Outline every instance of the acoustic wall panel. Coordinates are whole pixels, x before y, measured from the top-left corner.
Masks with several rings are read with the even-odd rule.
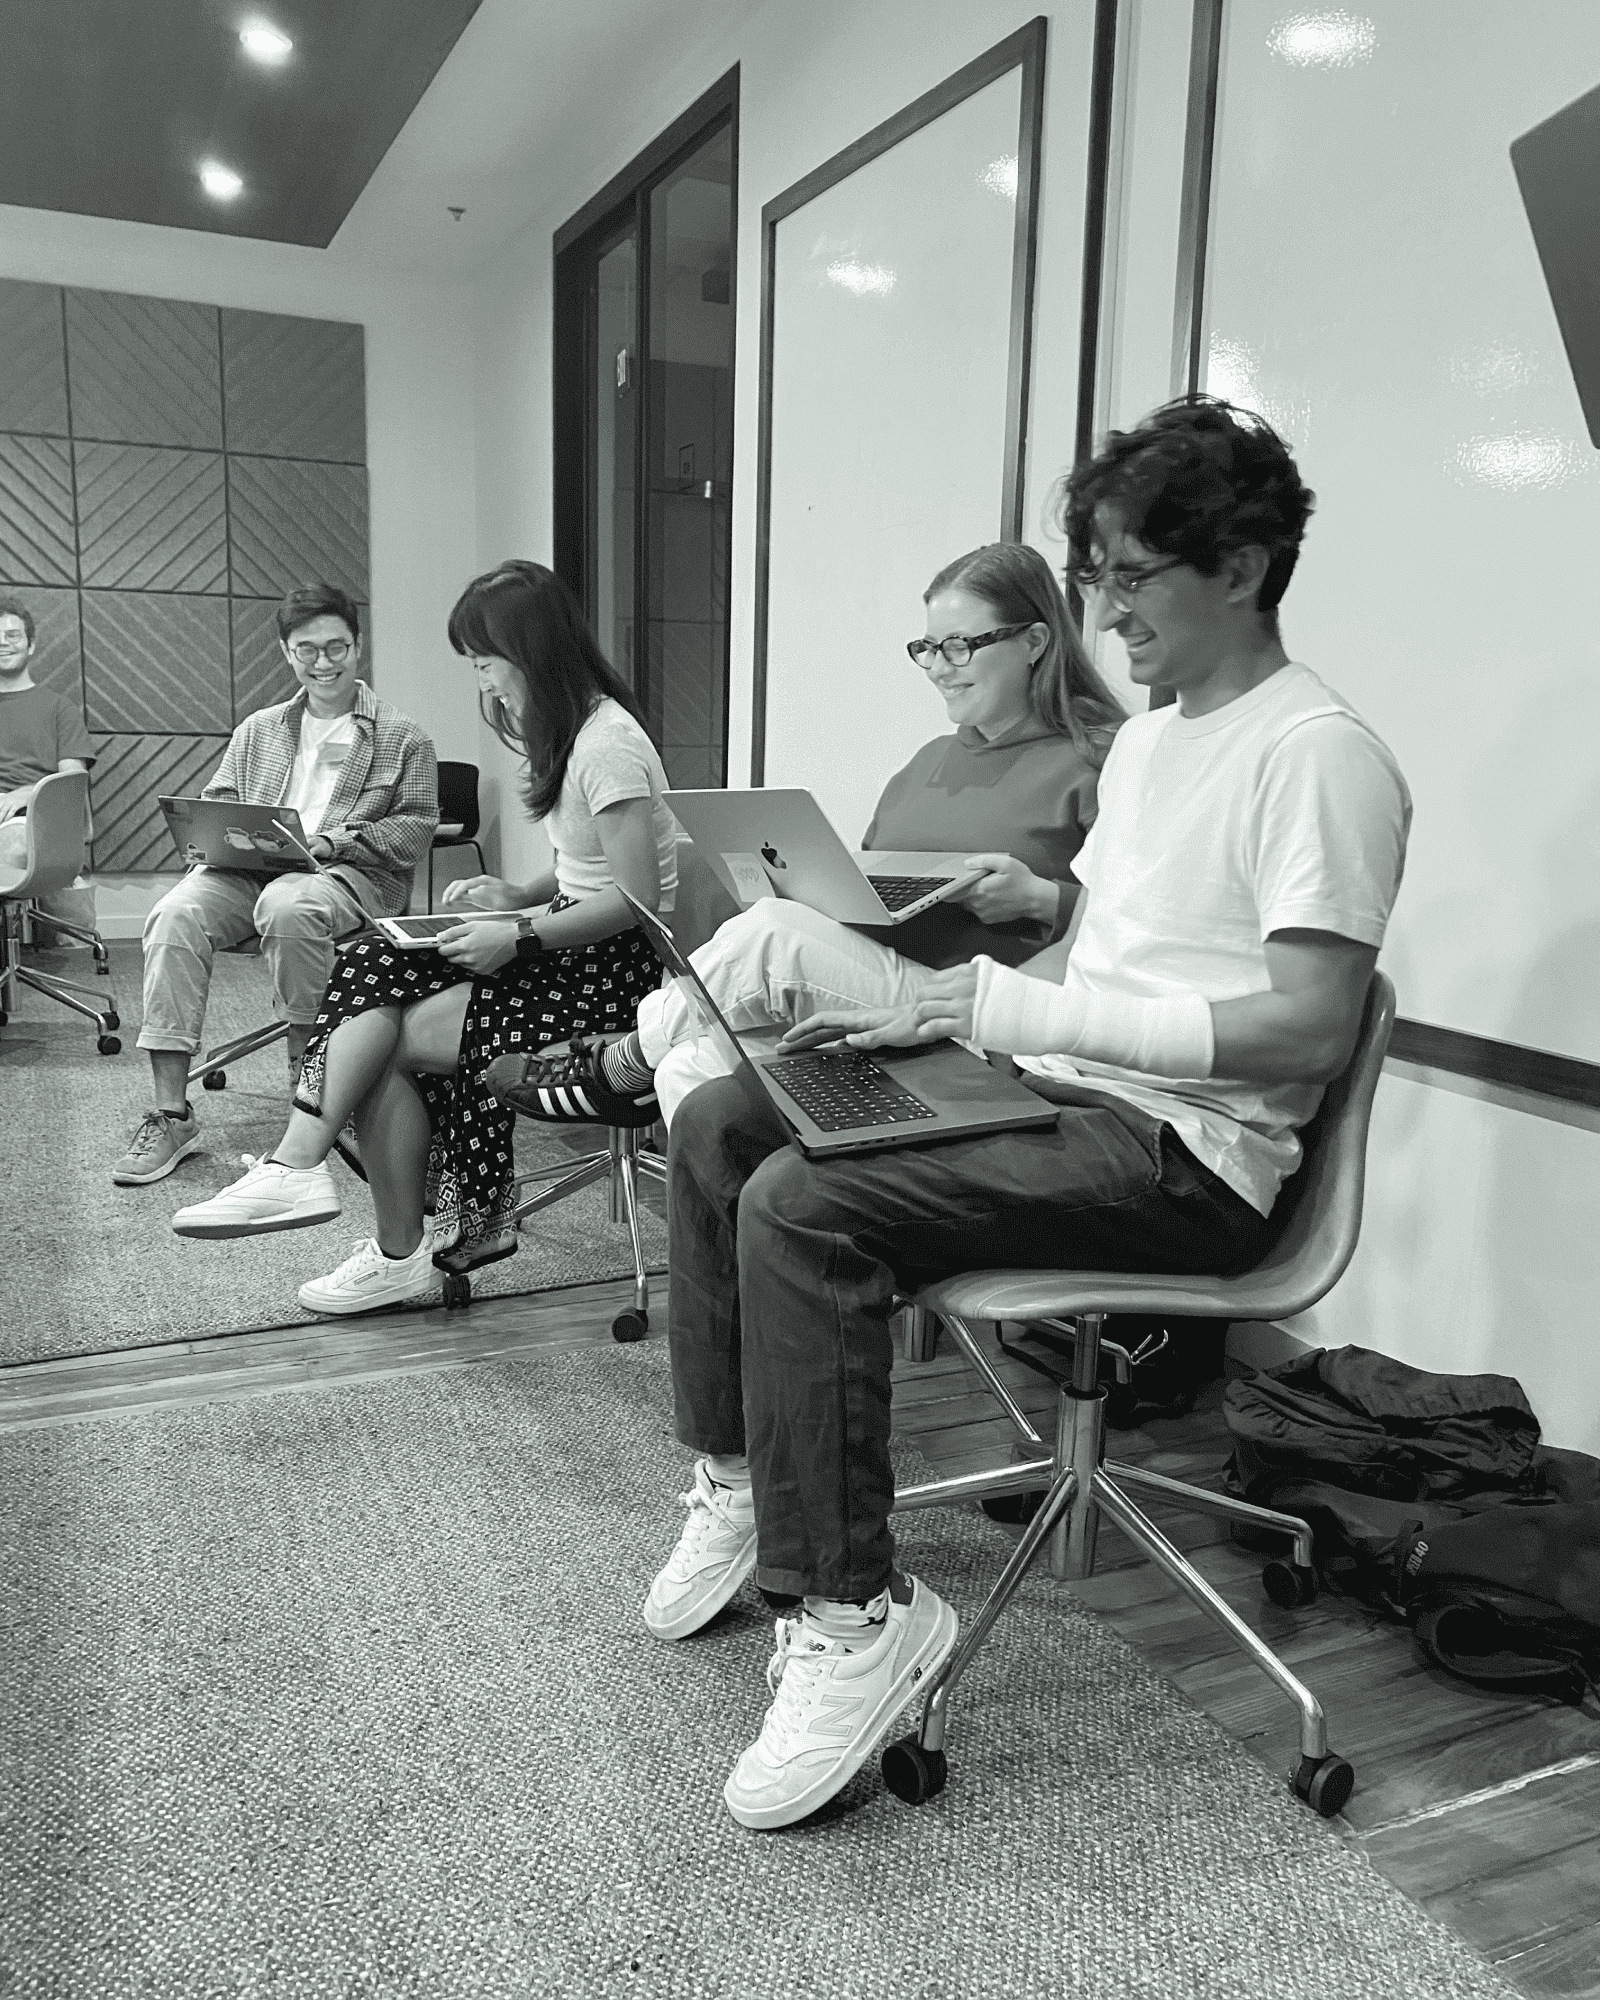
[[[91,796],[94,819],[93,861],[96,872],[132,872],[176,869],[178,858],[157,801],[159,795],[196,795],[213,776],[227,743],[216,736],[120,735],[97,736]]]
[[[90,790],[97,823],[95,861],[101,871],[169,869],[177,863],[155,801],[159,791],[198,790],[213,773],[236,721],[295,690],[276,644],[274,611],[285,590],[324,577],[351,590],[369,627],[363,329],[353,326],[0,280],[0,593],[22,600],[37,623],[34,677],[82,702],[99,750]],[[229,463],[240,504],[236,572],[229,573]],[[370,636],[362,668],[370,682]]]
[[[83,596],[84,680],[88,720],[91,730],[146,733],[199,731],[227,733],[233,726],[228,605],[224,598],[154,593],[84,591]]]
[[[229,454],[229,522],[233,588],[237,594],[277,598],[296,585],[323,578],[362,600],[368,593],[367,553],[368,539],[366,476],[365,467]]]
[[[68,446],[60,440],[28,436],[0,436],[0,584],[76,584],[77,578],[71,459]]]
[[[226,593],[228,579],[223,460],[220,454],[104,443],[75,445],[79,533],[83,585],[104,588]]]
[[[0,432],[65,434],[68,428],[62,300],[59,288],[3,279],[0,290]]]
[[[363,327],[263,313],[224,311],[221,318],[228,446],[232,451],[362,464],[366,457]]]
[[[67,347],[73,433],[76,437],[221,448],[223,441],[217,309],[206,305],[71,289],[66,294]]]

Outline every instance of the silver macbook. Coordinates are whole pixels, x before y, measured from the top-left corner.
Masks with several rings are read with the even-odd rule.
[[[749,903],[764,879],[775,896],[805,903],[840,922],[863,925],[898,925],[978,881],[981,871],[966,867],[963,853],[878,851],[856,854],[846,845],[810,792],[804,789],[765,788],[745,791],[715,790],[667,791],[665,800],[719,878],[743,905]]]
[[[664,923],[629,895],[640,925],[705,1031],[715,1039],[750,1097],[808,1157],[819,1158],[925,1144],[946,1138],[1055,1125],[1059,1109],[951,1041],[911,1049],[868,1052],[833,1047],[787,1055],[776,1046],[785,1030],[775,1027],[735,1036]]]
[[[186,862],[271,876],[294,871],[319,872],[319,865],[309,852],[300,818],[293,808],[181,797],[157,798],[181,858]]]

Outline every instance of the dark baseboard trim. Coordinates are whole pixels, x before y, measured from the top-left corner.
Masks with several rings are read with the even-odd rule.
[[[1497,1041],[1401,1017],[1397,1019],[1388,1052],[1389,1058],[1564,1102],[1600,1109],[1600,1065],[1516,1044]]]

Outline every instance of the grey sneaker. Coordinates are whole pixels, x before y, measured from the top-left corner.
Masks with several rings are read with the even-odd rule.
[[[147,1184],[163,1178],[200,1145],[196,1118],[191,1110],[186,1117],[152,1109],[144,1115],[127,1151],[114,1165],[112,1175],[115,1184],[126,1186]]]

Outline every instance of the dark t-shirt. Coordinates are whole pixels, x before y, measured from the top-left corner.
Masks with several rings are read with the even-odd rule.
[[[94,746],[79,705],[47,687],[38,686],[0,693],[0,793],[33,783],[57,772],[63,759],[78,759],[86,765],[94,763]]]
[[[1004,852],[1023,862],[1038,877],[1078,887],[1069,867],[1094,821],[1097,807],[1097,773],[1070,739],[1025,722],[992,743],[967,726],[923,746],[886,787],[863,839],[863,849]],[[981,952],[1010,965],[1032,956],[1064,928],[1022,920],[987,926],[962,905],[946,902],[897,927],[874,927],[870,932],[903,955],[939,969],[962,963]]]

